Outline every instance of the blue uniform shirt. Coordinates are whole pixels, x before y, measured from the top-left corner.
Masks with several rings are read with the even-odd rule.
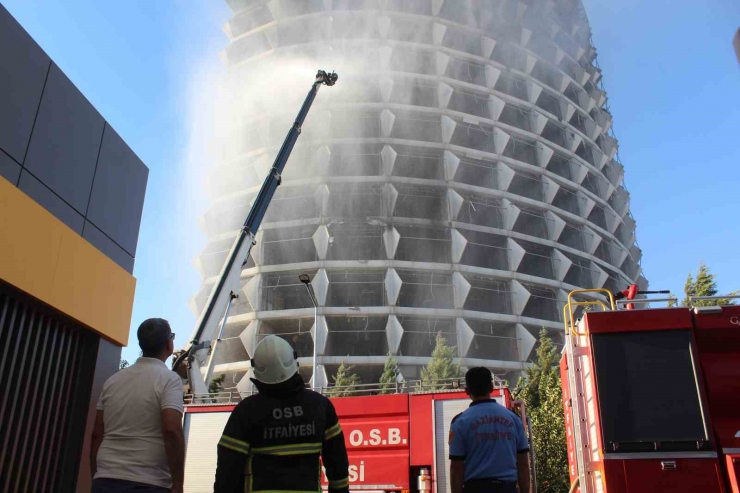
[[[492,400],[473,402],[467,410],[452,419],[449,440],[449,455],[451,460],[465,460],[465,481],[473,479],[494,479],[513,482],[517,481],[517,454],[528,452],[529,446],[521,420],[516,414]]]

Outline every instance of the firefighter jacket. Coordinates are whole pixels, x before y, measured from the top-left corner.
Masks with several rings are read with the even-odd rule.
[[[297,374],[288,381],[277,385],[265,385],[252,379],[260,392],[243,400],[234,410],[228,421],[218,444],[218,458],[214,493],[258,492],[280,493],[321,492],[321,457],[331,493],[349,493],[348,460],[343,434],[333,405],[325,396],[307,389],[302,378]]]

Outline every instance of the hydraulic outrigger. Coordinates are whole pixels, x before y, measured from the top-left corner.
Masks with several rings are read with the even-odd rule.
[[[216,346],[222,334],[233,299],[238,298],[240,274],[252,247],[255,243],[255,237],[272,198],[281,181],[281,174],[301,131],[302,126],[321,85],[333,86],[339,78],[337,74],[319,70],[315,80],[295,120],[284,141],[244,223],[233,244],[199,319],[188,347],[180,353],[173,365],[173,370],[185,376],[179,369],[184,361],[187,365],[187,376],[191,393],[204,394],[208,392],[208,386],[212,373]],[[223,317],[223,322],[213,346],[211,344],[218,322]],[[201,371],[201,367],[207,358],[207,368],[204,375]]]

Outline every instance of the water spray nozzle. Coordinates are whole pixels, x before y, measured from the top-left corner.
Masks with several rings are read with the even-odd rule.
[[[333,86],[336,82],[339,76],[333,71],[330,73],[325,72],[327,71],[319,70],[316,76],[316,84],[324,84],[328,86]]]

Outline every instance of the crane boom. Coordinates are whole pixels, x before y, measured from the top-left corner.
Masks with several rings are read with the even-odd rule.
[[[200,368],[206,357],[211,352],[211,343],[219,320],[228,316],[227,310],[233,298],[238,297],[240,274],[255,240],[255,235],[260,226],[274,193],[281,182],[281,174],[296,142],[301,132],[301,128],[321,85],[333,86],[338,78],[337,74],[319,70],[315,80],[265,179],[248,215],[231,248],[217,280],[213,287],[198,321],[188,346],[177,358],[173,365],[173,370],[177,372],[183,362],[187,363],[190,392],[197,394],[208,393],[208,384],[211,376],[213,357],[212,353],[206,375],[202,375]]]

